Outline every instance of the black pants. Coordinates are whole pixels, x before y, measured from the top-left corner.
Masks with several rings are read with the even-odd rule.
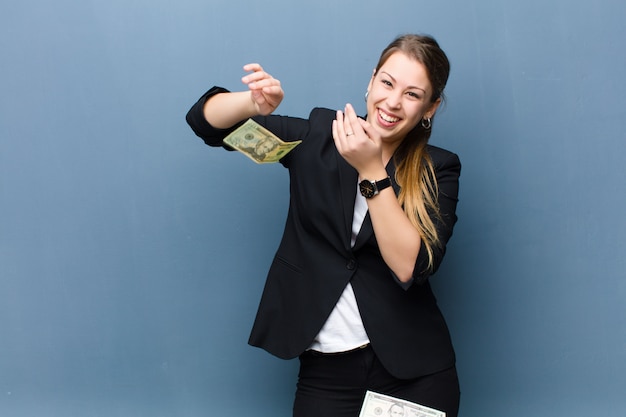
[[[430,375],[408,380],[401,380],[394,377],[385,370],[370,346],[347,353],[327,355],[308,351],[300,356],[300,368],[293,413],[293,417],[358,417],[366,391],[369,390],[403,399],[446,412],[446,417],[456,417],[458,413],[460,394],[458,379],[455,367]]]

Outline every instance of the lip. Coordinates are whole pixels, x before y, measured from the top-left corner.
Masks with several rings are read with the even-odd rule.
[[[390,113],[380,108],[377,108],[377,113],[376,111],[378,123],[382,125],[380,126],[387,127],[391,127],[395,126],[404,119],[392,113]],[[389,121],[384,119],[382,115],[383,115],[388,119],[397,119],[396,121],[392,122]]]

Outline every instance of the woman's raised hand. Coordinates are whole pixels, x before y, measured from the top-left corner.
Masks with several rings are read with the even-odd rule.
[[[385,173],[384,166],[382,159],[382,153],[381,140],[378,134],[368,122],[358,117],[352,105],[347,104],[344,111],[337,111],[336,118],[332,124],[332,133],[337,150],[349,164],[353,166],[360,174],[368,177],[371,173],[375,174],[380,172]]]
[[[242,82],[247,85],[250,91],[253,103],[259,115],[267,115],[272,113],[278,106],[284,98],[284,93],[279,80],[274,78],[269,74],[257,63],[252,63],[244,66],[243,69],[251,73],[241,78]]]

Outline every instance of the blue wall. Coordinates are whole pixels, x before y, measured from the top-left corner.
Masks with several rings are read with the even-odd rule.
[[[626,416],[626,219],[626,103],[625,4],[619,1],[509,0],[457,1],[392,0],[385,2],[342,1],[140,0],[23,0],[0,4],[0,415],[10,417],[214,416],[229,413],[260,416],[289,416],[298,363],[280,361],[246,343],[269,262],[280,237],[286,208],[287,178],[280,166],[257,166],[241,155],[212,151],[195,138],[183,120],[188,107],[213,83],[239,89],[242,64],[256,60],[282,80],[287,96],[279,111],[302,116],[315,104],[336,108],[350,101],[363,111],[363,94],[379,51],[399,32],[425,32],[436,36],[453,62],[447,106],[439,116],[432,142],[460,153],[464,165],[458,227],[435,285],[456,342],[463,393],[462,416]]]

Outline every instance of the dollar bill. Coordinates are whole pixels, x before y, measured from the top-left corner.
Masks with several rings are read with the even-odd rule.
[[[447,413],[418,404],[390,396],[377,393],[371,391],[367,391],[365,398],[363,402],[359,417],[445,417]]]
[[[257,163],[273,163],[277,162],[299,144],[301,140],[286,143],[268,130],[251,119],[248,120],[224,139],[224,143],[241,152]]]

